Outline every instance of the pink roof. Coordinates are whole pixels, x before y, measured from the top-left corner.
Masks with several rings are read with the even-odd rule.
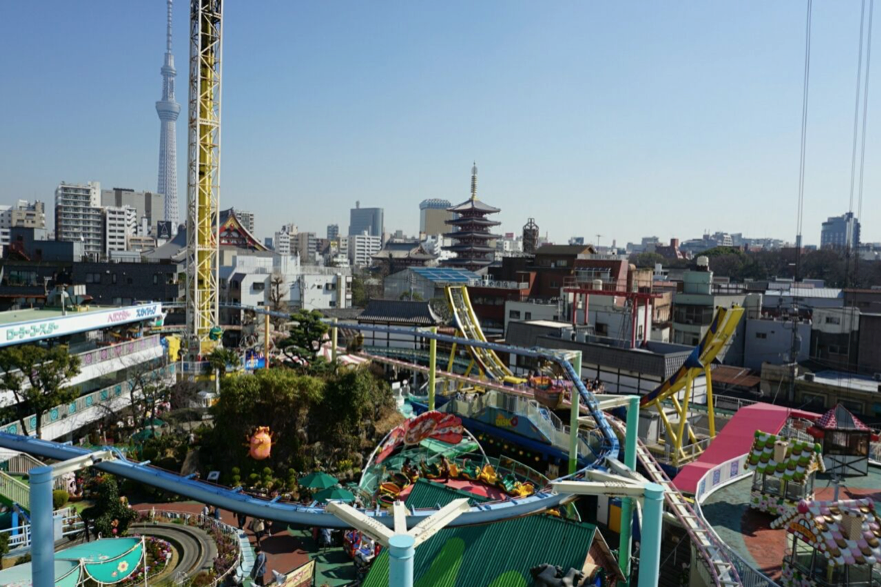
[[[712,468],[727,461],[750,452],[757,430],[777,434],[782,428],[790,416],[807,417],[815,420],[818,415],[769,404],[757,403],[738,410],[697,461],[684,466],[673,480],[673,485],[683,493],[694,494],[701,478]]]

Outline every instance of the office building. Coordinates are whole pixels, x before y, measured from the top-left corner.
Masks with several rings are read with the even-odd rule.
[[[83,241],[86,255],[100,256],[104,251],[104,220],[103,213],[100,203],[100,182],[90,182],[86,184],[67,184],[63,182],[57,187],[55,194],[55,228],[56,240],[68,242]]]
[[[111,207],[129,207],[134,209],[139,223],[146,217],[149,230],[152,234],[157,234],[157,223],[167,220],[165,214],[165,205],[166,197],[160,193],[145,191],[136,191],[131,188],[114,188],[100,191],[100,206]],[[177,226],[173,225],[172,229],[176,232]]]
[[[296,252],[300,257],[302,263],[314,263],[316,259],[317,247],[317,238],[315,232],[301,232],[296,235]]]
[[[836,249],[855,248],[859,246],[860,242],[860,222],[851,211],[841,216],[835,217],[830,217],[822,224],[820,244],[821,248],[832,248]]]
[[[255,218],[254,213],[236,208],[232,208],[233,211],[236,217],[243,226],[245,228],[252,234],[254,234]]]
[[[384,210],[381,208],[360,208],[360,201],[356,201],[356,207],[350,210],[350,223],[348,232],[349,236],[360,235],[366,231],[369,236],[378,237],[382,237],[384,230]]]
[[[366,231],[359,235],[350,235],[348,238],[348,245],[349,259],[353,267],[365,267],[370,265],[373,256],[382,249],[382,240],[381,236],[370,235]]]
[[[327,224],[326,236],[327,240],[333,241],[339,237],[339,224]]]
[[[275,232],[273,239],[272,239],[276,252],[281,255],[290,255],[294,254],[296,247],[296,239],[298,232],[298,227],[292,223],[283,226],[279,231]]]
[[[420,226],[419,231],[421,236],[438,236],[442,234],[446,231],[446,221],[453,219],[453,213],[448,210],[452,205],[450,201],[443,199],[426,199],[419,204],[420,214]]]
[[[104,253],[109,256],[112,251],[124,251],[128,250],[129,239],[137,233],[137,220],[135,208],[126,206],[124,207],[107,207],[103,208],[105,224],[104,225]]]
[[[44,206],[43,202],[37,201],[31,203],[26,200],[20,200],[11,206],[0,206],[0,246],[8,245],[10,241],[10,230],[13,228],[27,228],[46,229],[45,217]]]

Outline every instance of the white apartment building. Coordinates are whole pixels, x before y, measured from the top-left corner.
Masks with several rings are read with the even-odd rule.
[[[358,235],[349,235],[348,242],[349,259],[352,266],[357,267],[364,267],[369,266],[372,260],[372,256],[380,251],[382,247],[382,236],[371,236],[365,231]]]
[[[234,255],[220,270],[223,297],[230,302],[248,306],[272,306],[275,296],[287,304],[290,310],[319,310],[333,308],[346,308],[351,306],[351,271],[346,267],[323,267],[311,265],[301,265],[299,257],[295,256],[249,254],[243,251]]]
[[[125,251],[129,249],[129,242],[131,238],[137,234],[138,225],[137,216],[137,210],[129,206],[122,207],[108,207],[104,208],[104,217],[105,221],[104,232],[104,238],[105,242],[104,253],[109,256],[112,251]]]
[[[294,254],[296,251],[298,228],[295,224],[288,224],[283,226],[280,230],[274,233],[273,243],[275,251],[280,255],[288,256]]]
[[[55,230],[56,240],[70,242],[83,241],[86,254],[95,255],[101,255],[104,251],[104,219],[100,202],[100,182],[89,182],[85,184],[67,184],[63,182],[56,188],[55,197]]]
[[[9,244],[10,240],[10,228],[19,227],[45,229],[46,225],[45,220],[44,203],[37,201],[31,203],[26,200],[19,200],[13,205],[0,205],[0,246],[5,246]]]

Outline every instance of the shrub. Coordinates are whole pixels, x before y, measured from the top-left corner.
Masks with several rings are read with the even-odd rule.
[[[65,490],[54,490],[52,494],[53,504],[53,509],[57,510],[64,507],[68,503],[70,498],[69,493]]]
[[[0,557],[5,556],[9,551],[9,542],[10,534],[3,532],[5,533],[0,534]]]

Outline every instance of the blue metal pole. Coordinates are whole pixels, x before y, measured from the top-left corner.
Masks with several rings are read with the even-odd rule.
[[[390,562],[389,573],[389,587],[412,587],[414,582],[413,572],[414,574],[415,540],[413,536],[402,534],[395,534],[389,540],[389,558]],[[34,587],[40,587],[35,584]]]
[[[54,571],[54,538],[52,492],[52,468],[45,466],[33,468],[29,473],[30,493],[32,569],[33,587],[54,587],[55,582]]]
[[[653,483],[648,483],[644,491],[644,498],[639,567],[639,576],[638,587],[657,587],[659,579],[661,544],[665,490],[663,486]]]

